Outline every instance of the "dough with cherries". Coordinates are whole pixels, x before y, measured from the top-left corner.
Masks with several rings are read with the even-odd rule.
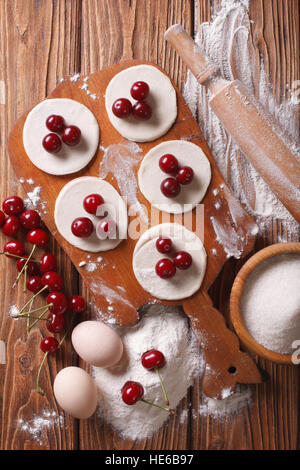
[[[169,78],[155,67],[147,64],[130,67],[124,70],[114,76],[107,86],[105,98],[105,102],[107,113],[112,124],[119,133],[128,140],[139,142],[145,142],[154,140],[165,134],[170,128],[174,122],[177,116],[177,103],[175,90]],[[137,81],[145,81],[149,86],[150,90],[146,100],[152,109],[152,117],[148,120],[137,119],[132,115],[126,118],[119,118],[114,115],[112,111],[112,106],[115,101],[120,98],[128,98],[133,105],[137,102],[131,97],[130,90],[132,86]]]
[[[140,190],[148,201],[154,206],[160,210],[170,213],[177,214],[191,211],[204,197],[211,180],[211,169],[209,161],[200,147],[190,142],[182,140],[173,140],[161,143],[150,150],[143,159],[138,172],[138,182]],[[165,179],[173,176],[163,172],[159,166],[159,160],[165,154],[173,154],[177,159],[180,167],[184,166],[188,166],[192,168],[194,172],[194,176],[193,180],[190,184],[181,186],[181,190],[178,196],[171,198],[164,196],[160,189],[161,182]]]
[[[133,255],[133,269],[137,280],[143,288],[153,296],[160,299],[167,300],[180,300],[191,296],[200,288],[206,269],[206,252],[202,242],[197,235],[178,223],[165,223],[153,227],[148,230],[141,236],[136,245]],[[189,269],[183,270],[177,269],[175,276],[169,279],[162,279],[156,273],[155,266],[158,261],[163,258],[168,258],[172,259],[172,255],[178,251],[186,251],[190,253],[193,260],[192,264]],[[156,240],[161,236],[171,238],[173,243],[173,250],[170,255],[162,254],[157,251],[156,246]]]
[[[104,180],[96,177],[87,177],[75,178],[63,187],[56,200],[55,209],[55,223],[60,234],[71,244],[76,247],[88,252],[97,252],[110,250],[115,248],[127,235],[127,227],[128,221],[126,204],[114,187]],[[83,201],[86,196],[97,193],[103,197],[105,204],[111,207],[110,216],[114,219],[118,226],[117,234],[116,238],[102,240],[97,237],[96,232],[96,225],[101,218],[86,212],[83,206]],[[86,238],[80,238],[73,235],[71,228],[72,222],[79,217],[87,217],[91,219],[94,225],[94,230],[90,237]]]
[[[47,173],[54,175],[63,175],[77,172],[87,166],[94,156],[98,148],[99,142],[99,127],[96,119],[93,113],[84,105],[76,101],[64,98],[58,99],[48,99],[40,103],[29,112],[26,119],[23,130],[23,142],[25,150],[29,158],[36,167]],[[51,132],[46,126],[45,121],[51,114],[60,115],[64,118],[66,125],[76,125],[81,131],[81,142],[76,146],[69,146],[63,143],[59,152],[54,154],[46,151],[42,144],[44,137]]]

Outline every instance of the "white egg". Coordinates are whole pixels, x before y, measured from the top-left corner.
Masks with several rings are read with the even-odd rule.
[[[109,367],[117,363],[121,359],[123,352],[123,344],[119,335],[110,327],[99,321],[86,321],[78,324],[74,329],[72,333],[72,343],[75,350],[80,357],[89,364],[100,367]]]
[[[97,389],[93,380],[89,374],[81,368],[72,366],[62,369],[55,378],[53,388],[56,400],[63,410],[75,418],[82,419],[88,418],[95,412],[97,405]]]

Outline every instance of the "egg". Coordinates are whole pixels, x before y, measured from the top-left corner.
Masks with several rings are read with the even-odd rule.
[[[110,327],[99,321],[86,321],[78,324],[74,329],[72,333],[72,343],[75,350],[82,359],[89,364],[100,367],[110,367],[117,363],[121,359],[123,352],[123,344],[121,339],[117,332]]]
[[[56,400],[63,410],[75,418],[82,419],[88,418],[95,412],[97,405],[97,389],[93,380],[89,374],[81,368],[72,366],[62,369],[55,378],[53,388]]]

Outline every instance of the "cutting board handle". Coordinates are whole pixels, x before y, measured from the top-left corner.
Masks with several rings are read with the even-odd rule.
[[[184,307],[185,313],[189,316],[194,333],[199,341],[205,356],[206,365],[203,377],[202,389],[206,396],[217,399],[225,398],[234,392],[238,383],[261,383],[263,378],[254,361],[248,354],[240,350],[239,341],[237,337],[232,331],[227,328],[223,315],[216,309],[212,306],[212,302],[207,293],[201,291],[199,294],[184,303]]]

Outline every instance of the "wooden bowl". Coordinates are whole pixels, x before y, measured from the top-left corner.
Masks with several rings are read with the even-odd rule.
[[[257,342],[251,335],[244,324],[240,305],[244,285],[249,275],[264,261],[274,256],[281,254],[297,253],[300,254],[300,243],[291,242],[289,243],[281,243],[272,245],[263,249],[255,254],[246,262],[237,275],[232,288],[230,300],[230,313],[232,322],[236,332],[240,339],[243,345],[256,354],[266,359],[276,363],[285,364],[292,364],[292,354],[283,354],[275,352],[266,348]]]

